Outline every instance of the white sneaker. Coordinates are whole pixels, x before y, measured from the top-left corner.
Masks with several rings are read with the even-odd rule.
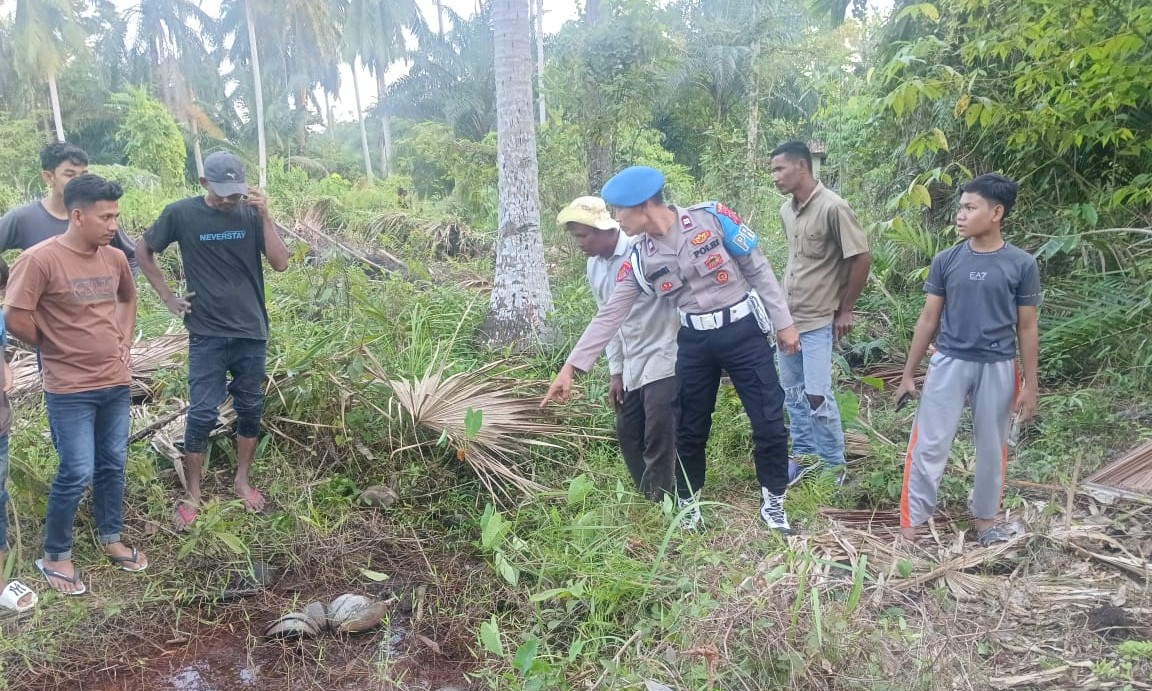
[[[792,531],[784,507],[785,495],[774,495],[766,488],[762,488],[763,503],[760,512],[761,518],[768,527],[784,535],[791,535]]]
[[[702,515],[699,506],[697,497],[687,498],[677,498],[678,509],[682,511],[686,508],[690,508],[680,521],[680,527],[682,531],[696,531],[700,529],[702,525]]]

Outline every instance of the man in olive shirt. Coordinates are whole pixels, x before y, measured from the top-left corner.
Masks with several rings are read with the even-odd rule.
[[[771,165],[774,183],[782,193],[793,195],[781,208],[782,225],[788,241],[789,253],[783,286],[789,310],[800,333],[801,351],[794,353],[779,352],[780,376],[789,415],[793,459],[789,467],[790,484],[798,480],[806,470],[794,460],[801,455],[818,456],[826,467],[841,471],[845,461],[843,429],[832,385],[831,361],[834,344],[855,326],[854,305],[867,281],[871,260],[867,237],[848,203],[813,177],[811,152],[802,142],[789,142],[772,151]],[[837,482],[843,482],[843,472],[837,473]]]

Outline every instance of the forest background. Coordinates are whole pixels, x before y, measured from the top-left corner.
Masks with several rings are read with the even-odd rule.
[[[204,602],[240,570],[265,562],[317,589],[357,586],[427,599],[430,613],[413,619],[406,654],[364,653],[364,643],[334,642],[265,663],[274,673],[332,680],[341,654],[386,689],[440,667],[494,688],[622,687],[655,678],[681,688],[766,688],[775,683],[833,689],[855,674],[876,688],[942,688],[957,674],[989,679],[1009,649],[992,635],[950,647],[935,609],[858,599],[874,582],[866,567],[855,568],[844,589],[804,589],[775,611],[772,597],[749,602],[736,587],[782,558],[791,572],[820,559],[754,534],[747,425],[732,394],[722,396],[710,456],[735,459],[713,473],[721,530],[699,540],[673,541],[671,513],[651,510],[625,489],[625,475],[607,435],[606,374],[594,372],[546,447],[503,459],[526,484],[496,485],[467,447],[482,436],[485,380],[536,395],[594,310],[579,253],[552,219],[571,198],[597,191],[612,172],[632,163],[660,167],[678,204],[716,198],[737,210],[761,235],[778,272],[786,255],[766,158],[775,144],[798,138],[821,150],[819,176],[853,204],[873,242],[873,273],[859,307],[862,320],[836,358],[847,426],[864,445],[852,485],[840,492],[822,479],[792,494],[796,513],[811,526],[822,525],[818,506],[891,509],[897,496],[908,418],[891,410],[883,390],[907,348],[929,259],[956,240],[952,225],[957,185],[979,173],[998,171],[1021,181],[1021,198],[1005,230],[1011,242],[1038,256],[1043,279],[1040,416],[1024,435],[1009,476],[1042,487],[1067,487],[1149,434],[1152,345],[1152,6],[1140,0],[962,0],[949,3],[899,1],[879,12],[855,0],[589,0],[557,31],[543,36],[527,16],[539,1],[481,3],[466,17],[442,7],[423,13],[409,0],[225,0],[211,13],[192,0],[10,0],[0,3],[0,211],[41,195],[37,151],[55,137],[85,148],[98,172],[125,183],[123,225],[137,238],[168,202],[193,193],[203,155],[226,148],[245,157],[295,244],[294,267],[268,280],[273,336],[268,435],[260,464],[277,507],[268,517],[246,517],[232,501],[213,503],[189,536],[162,530],[176,490],[169,463],[144,443],[132,447],[129,490],[137,536],[161,557],[157,571],[180,578],[128,585],[95,604],[54,602],[29,630],[0,639],[0,661],[11,689],[77,682],[98,656],[108,678],[146,678],[159,670],[140,640],[205,641],[228,627],[251,656],[270,654],[255,634],[289,595],[265,595],[257,607]],[[18,407],[11,486],[19,541],[6,568],[27,578],[54,459],[35,397]],[[443,387],[453,373],[467,428],[437,436],[397,401],[398,388]],[[510,276],[547,276],[528,321],[493,331],[492,318]],[[1094,680],[1147,680],[1148,659],[1102,642],[1090,648]],[[496,258],[511,206],[542,239],[541,252]],[[531,93],[533,118],[518,120],[519,136],[499,141],[498,91]],[[142,283],[141,338],[181,331]],[[180,371],[158,373],[150,399],[168,411],[186,388]],[[945,508],[963,511],[969,447],[956,450],[961,470],[944,483]],[[401,499],[385,512],[363,506],[361,490],[386,483]],[[539,170],[501,189],[499,159],[509,155]],[[355,119],[336,120],[333,99],[353,86]],[[98,646],[81,633],[99,626],[116,632]]]

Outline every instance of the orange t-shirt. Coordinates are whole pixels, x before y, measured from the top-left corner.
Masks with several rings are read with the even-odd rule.
[[[75,393],[131,384],[130,367],[123,357],[125,345],[130,344],[132,334],[123,334],[115,313],[118,303],[128,303],[128,308],[135,310],[136,290],[124,252],[108,247],[99,247],[94,253],[83,253],[67,247],[58,235],[23,252],[14,264],[6,293],[6,303],[9,307],[31,311],[39,331],[44,390],[51,393]]]

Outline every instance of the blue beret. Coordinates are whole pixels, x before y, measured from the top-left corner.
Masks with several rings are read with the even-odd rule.
[[[657,194],[664,187],[665,177],[658,169],[645,166],[632,166],[619,172],[606,182],[600,196],[609,204],[616,207],[633,207],[642,204]]]

